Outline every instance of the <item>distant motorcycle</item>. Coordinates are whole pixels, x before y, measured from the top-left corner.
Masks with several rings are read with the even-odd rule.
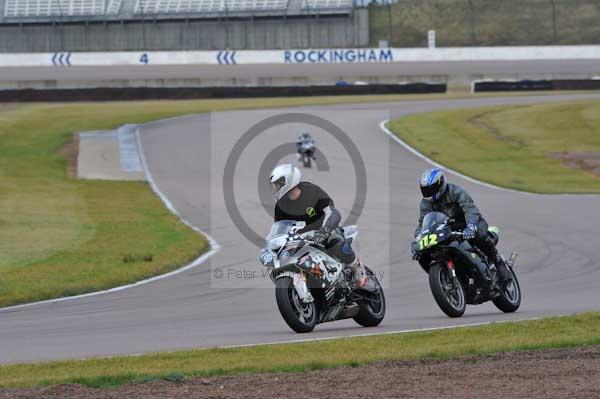
[[[308,142],[310,143],[303,143],[299,146],[300,160],[305,168],[311,168],[311,164],[313,160],[315,160],[314,154],[315,150],[315,146],[313,142]]]
[[[501,285],[494,265],[491,269],[491,282],[485,279],[480,270],[486,270],[490,264],[483,253],[463,238],[462,232],[452,231],[448,216],[439,212],[431,212],[424,217],[422,230],[413,243],[417,250],[420,265],[429,276],[429,284],[435,300],[444,313],[451,317],[461,317],[465,311],[467,304],[477,305],[491,300],[497,308],[504,312],[514,312],[519,308],[521,301],[521,289],[516,275],[513,268],[517,254],[513,253],[506,263],[511,274],[511,279],[507,284]],[[496,245],[499,238],[499,232],[497,228],[490,226],[489,233]]]
[[[338,320],[353,318],[358,324],[366,327],[377,326],[383,320],[386,308],[383,290],[374,273],[367,268],[368,281],[360,288],[356,288],[351,277],[347,275],[342,263],[325,252],[322,246],[313,243],[314,231],[298,233],[306,226],[305,222],[283,220],[273,224],[267,237],[265,247],[261,250],[260,261],[267,268],[270,277],[276,286],[275,297],[281,315],[291,329],[299,333],[311,332],[317,324]],[[345,239],[352,240],[357,236],[356,226],[348,226],[341,229]]]

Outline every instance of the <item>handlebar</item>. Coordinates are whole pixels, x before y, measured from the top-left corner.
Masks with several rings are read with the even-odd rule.
[[[452,238],[459,240],[463,240],[463,233],[460,231],[453,231],[451,234]]]

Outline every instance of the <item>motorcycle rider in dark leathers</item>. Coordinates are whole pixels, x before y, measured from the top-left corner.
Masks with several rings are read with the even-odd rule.
[[[325,191],[315,184],[303,181],[300,170],[292,164],[285,164],[275,167],[270,176],[271,189],[276,202],[274,214],[274,221],[286,220],[305,221],[307,226],[299,232],[315,231],[313,239],[315,244],[323,246],[327,253],[340,260],[346,269],[352,273],[352,279],[356,287],[362,287],[366,282],[366,270],[348,241],[345,240],[343,235],[339,228],[339,224],[341,220],[341,214],[335,207],[333,201]]]
[[[498,275],[502,284],[508,282],[511,277],[506,264],[488,233],[488,224],[466,190],[459,186],[448,182],[442,170],[438,168],[426,170],[422,175],[420,181],[420,187],[423,198],[420,204],[420,214],[418,226],[414,233],[415,237],[420,234],[423,220],[426,214],[435,211],[442,212],[455,221],[451,223],[452,230],[463,230],[463,238],[482,251],[488,259],[490,263],[494,263],[498,271]],[[418,259],[416,248],[413,243],[412,251],[414,259]],[[483,272],[486,279],[490,279],[489,269]]]
[[[308,156],[313,159],[315,159],[314,155],[315,147],[315,142],[309,132],[304,132],[299,135],[296,141],[296,146],[299,158],[301,159],[303,151],[305,151],[305,148],[311,148],[308,151]]]

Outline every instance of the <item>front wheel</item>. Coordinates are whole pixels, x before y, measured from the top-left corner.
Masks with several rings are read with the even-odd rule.
[[[432,293],[436,302],[444,313],[453,318],[460,317],[465,313],[466,305],[464,290],[459,280],[452,277],[447,267],[441,264],[436,264],[429,269],[429,282]]]
[[[290,328],[296,332],[301,333],[311,332],[317,324],[318,316],[317,308],[314,302],[306,303],[302,302],[294,287],[292,278],[288,277],[281,277],[276,280],[276,290],[275,294],[278,307],[283,318]]]
[[[364,327],[373,327],[379,325],[382,321],[385,315],[386,306],[384,292],[376,276],[371,269],[365,267],[369,279],[375,284],[376,288],[375,292],[369,292],[365,290],[360,290],[361,300],[357,301],[359,306],[359,312],[354,318],[355,322]]]
[[[511,281],[504,286],[503,287],[499,296],[493,300],[494,305],[500,310],[506,313],[511,313],[516,311],[520,306],[522,296],[520,286],[517,278],[512,267],[508,267],[511,274]]]

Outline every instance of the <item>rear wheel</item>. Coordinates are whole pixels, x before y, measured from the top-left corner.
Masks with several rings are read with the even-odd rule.
[[[429,281],[431,290],[435,300],[438,305],[442,310],[446,314],[450,317],[460,317],[465,313],[466,305],[464,290],[459,280],[452,277],[447,267],[441,264],[436,264],[429,269]]]
[[[500,310],[506,313],[511,313],[516,311],[520,306],[522,296],[520,286],[517,278],[512,268],[507,266],[510,272],[511,276],[511,281],[504,285],[501,291],[501,295],[497,297],[493,300],[494,305]]]
[[[276,290],[275,294],[278,307],[283,318],[290,328],[296,332],[300,333],[304,333],[312,331],[317,323],[318,317],[318,313],[317,308],[314,302],[306,303],[302,302],[294,287],[292,278],[288,277],[284,277],[276,279]]]
[[[311,158],[306,154],[304,154],[303,157],[303,166],[306,168],[310,168],[311,166]]]
[[[365,267],[369,279],[371,279],[375,284],[377,288],[375,292],[371,292],[360,289],[359,294],[364,298],[358,302],[359,308],[359,312],[354,318],[355,322],[364,327],[373,327],[379,325],[382,321],[385,315],[386,306],[384,292],[375,274],[369,268]]]

